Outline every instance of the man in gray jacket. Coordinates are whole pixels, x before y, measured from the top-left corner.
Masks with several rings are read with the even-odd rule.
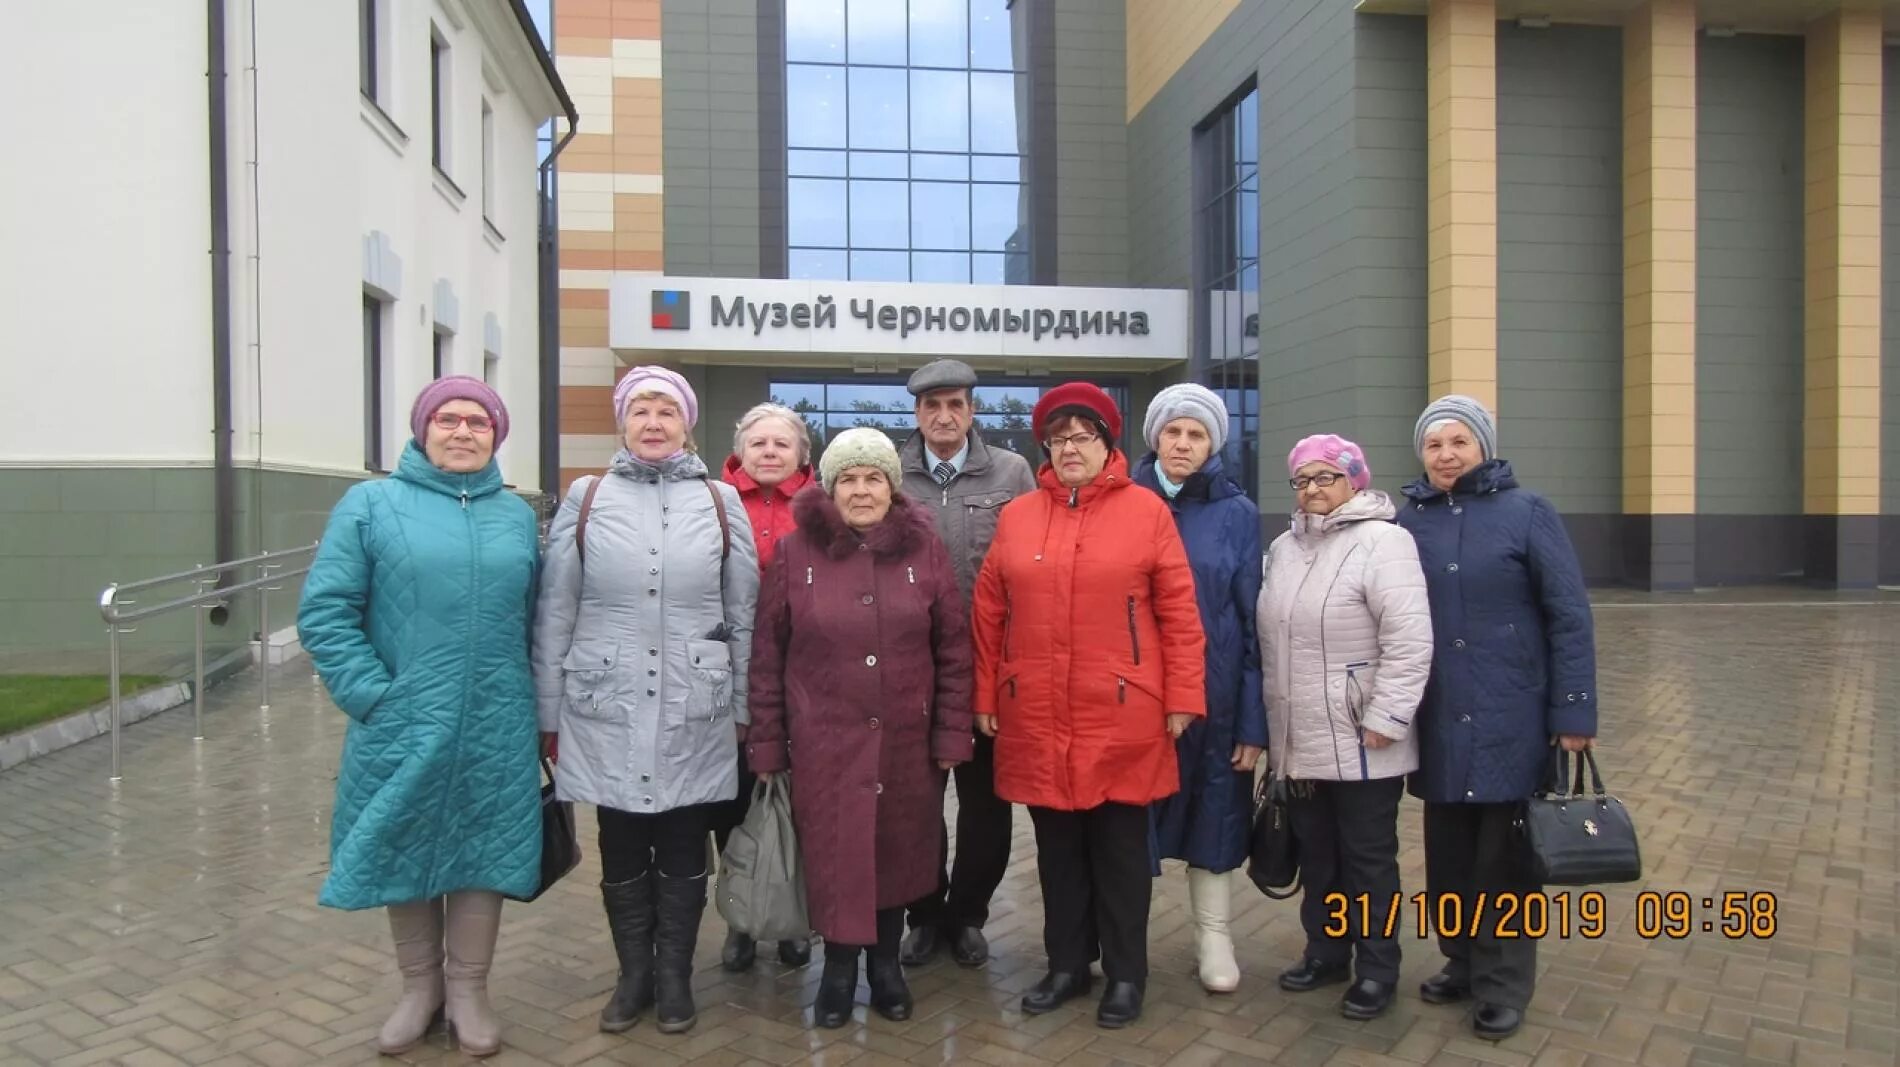
[[[987,446],[975,426],[975,370],[960,361],[945,359],[926,364],[910,377],[907,388],[915,398],[917,430],[900,450],[905,494],[934,508],[938,529],[950,553],[967,610],[978,573],[996,530],[999,511],[1009,500],[1035,490],[1035,477],[1029,462],[1012,451]],[[909,907],[910,933],[903,944],[902,963],[914,966],[930,961],[947,939],[958,964],[977,967],[988,959],[988,944],[982,933],[990,901],[1007,868],[1012,827],[1011,806],[994,795],[994,741],[978,733],[974,757],[954,770],[959,806],[954,870],[948,869],[948,831],[941,840],[945,861],[937,892]]]

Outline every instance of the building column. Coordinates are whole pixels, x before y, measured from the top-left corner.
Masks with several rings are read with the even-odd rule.
[[[1496,0],[1431,0],[1427,21],[1428,107],[1428,378],[1431,398],[1454,392],[1472,395],[1497,412],[1497,285]]]
[[[1808,580],[1835,587],[1871,587],[1877,582],[1880,469],[1881,232],[1883,29],[1880,11],[1841,10],[1810,23],[1806,40],[1805,178],[1805,385],[1803,485]]]
[[[1628,575],[1638,586],[1650,589],[1690,589],[1695,585],[1696,501],[1696,14],[1694,0],[1654,0],[1629,16],[1624,29],[1623,177],[1624,233],[1623,501]]]

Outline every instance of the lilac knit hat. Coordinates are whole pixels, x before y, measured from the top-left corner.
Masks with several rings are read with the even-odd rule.
[[[636,366],[628,370],[615,387],[613,397],[616,424],[624,430],[627,409],[632,397],[644,392],[657,392],[671,397],[680,403],[688,430],[696,425],[698,413],[696,394],[685,378],[678,373],[659,366]]]
[[[410,416],[411,430],[418,445],[425,444],[428,423],[445,403],[458,399],[473,401],[483,408],[494,423],[494,447],[499,448],[507,435],[509,428],[509,417],[506,407],[498,393],[479,379],[457,374],[434,380],[419,393],[414,402]]]
[[[1287,463],[1290,476],[1307,463],[1318,461],[1328,464],[1347,476],[1349,482],[1355,490],[1365,490],[1371,483],[1371,472],[1362,449],[1351,441],[1336,435],[1324,434],[1306,437],[1299,441],[1289,454]]]

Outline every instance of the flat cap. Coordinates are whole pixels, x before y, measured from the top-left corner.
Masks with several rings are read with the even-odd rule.
[[[950,388],[973,389],[977,381],[976,371],[968,365],[955,359],[940,359],[921,366],[908,380],[907,389],[915,397],[934,390]]]

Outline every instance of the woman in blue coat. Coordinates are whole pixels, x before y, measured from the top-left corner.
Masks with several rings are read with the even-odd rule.
[[[410,414],[413,437],[390,478],[354,485],[335,507],[305,583],[298,618],[300,638],[335,703],[350,716],[336,788],[330,869],[319,903],[346,910],[386,906],[404,989],[378,1040],[381,1051],[396,1055],[419,1044],[436,1016],[444,1017],[465,1053],[481,1057],[499,1050],[501,1030],[485,993],[503,896],[528,896],[538,887],[541,846],[536,714],[529,660],[529,622],[537,569],[537,530],[532,508],[504,488],[494,452],[508,434],[508,414],[499,396],[479,380],[460,376],[436,380],[420,393]]]
[[[1194,722],[1176,742],[1181,791],[1152,805],[1152,869],[1158,876],[1160,858],[1185,860],[1197,940],[1197,975],[1206,990],[1223,994],[1237,988],[1239,973],[1228,928],[1231,874],[1246,858],[1252,805],[1253,770],[1268,739],[1254,613],[1263,580],[1259,510],[1224,471],[1220,453],[1230,423],[1227,409],[1217,394],[1191,382],[1164,388],[1147,408],[1143,433],[1152,451],[1139,462],[1133,479],[1167,499],[1191,562],[1206,645],[1206,719]]]
[[[1435,644],[1433,669],[1419,714],[1420,766],[1410,779],[1410,791],[1423,801],[1428,890],[1434,901],[1449,895],[1462,903],[1461,937],[1439,937],[1447,965],[1421,986],[1421,997],[1433,1004],[1475,999],[1473,1026],[1478,1037],[1499,1041],[1518,1030],[1534,989],[1536,940],[1489,917],[1471,937],[1477,898],[1538,893],[1514,819],[1518,803],[1536,791],[1553,762],[1553,746],[1574,752],[1592,747],[1597,725],[1593,618],[1580,566],[1560,516],[1546,499],[1519,487],[1507,462],[1497,457],[1497,431],[1491,412],[1470,396],[1448,395],[1430,404],[1415,425],[1415,443],[1425,474],[1406,487],[1397,522],[1414,536],[1426,576]]]

